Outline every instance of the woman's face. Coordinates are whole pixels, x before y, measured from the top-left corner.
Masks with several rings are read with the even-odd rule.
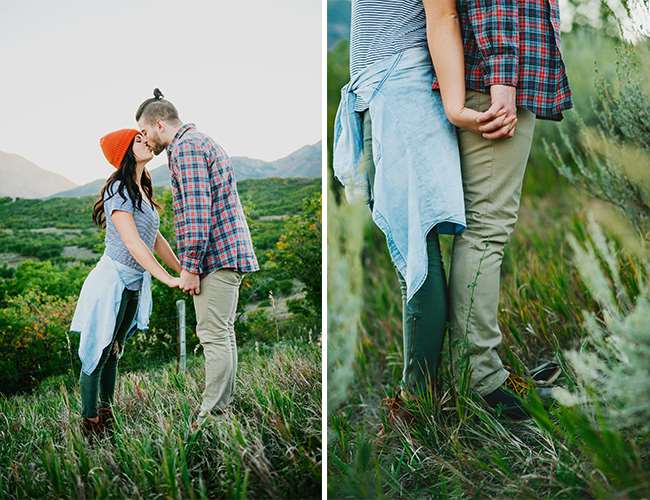
[[[137,134],[135,137],[132,149],[135,157],[138,162],[142,161],[147,162],[153,158],[153,154],[147,146],[142,134]]]

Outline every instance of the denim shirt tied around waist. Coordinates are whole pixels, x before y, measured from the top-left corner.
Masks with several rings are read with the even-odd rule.
[[[428,261],[426,239],[428,232],[435,227],[441,234],[457,234],[466,227],[458,144],[455,127],[447,120],[439,93],[431,89],[434,73],[428,50],[424,47],[415,47],[385,58],[372,64],[343,87],[334,126],[333,165],[335,175],[344,186],[349,203],[372,202],[372,219],[385,234],[392,261],[407,282],[407,300],[411,299],[426,278]],[[363,115],[355,110],[359,102],[367,103],[372,123],[372,145],[375,174],[371,201],[368,175],[361,167],[363,144]]]
[[[151,276],[147,271],[141,272],[118,262],[104,254],[89,274],[83,284],[72,321],[70,330],[81,334],[78,353],[82,364],[82,371],[89,375],[94,371],[101,357],[103,349],[111,343],[124,288],[132,283],[142,279],[142,286],[140,290],[136,314],[128,330],[126,338],[130,338],[137,330],[147,330],[152,307]],[[121,346],[120,357],[125,347]]]

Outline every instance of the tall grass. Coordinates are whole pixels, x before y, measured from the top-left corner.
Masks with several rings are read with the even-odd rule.
[[[48,380],[32,395],[0,399],[0,497],[5,498],[147,498],[158,497],[175,498],[320,497],[321,417],[320,349],[318,344],[281,342],[272,346],[246,350],[241,354],[237,392],[229,414],[210,422],[204,429],[193,432],[190,427],[203,390],[203,358],[190,357],[186,374],[177,374],[174,363],[146,371],[122,374],[117,392],[116,429],[112,438],[103,438],[91,446],[81,435],[79,428],[79,395],[74,379],[62,377]]]
[[[602,468],[585,457],[586,451],[579,442],[581,432],[588,429],[579,414],[556,405],[546,412],[538,401],[529,401],[536,420],[522,423],[504,421],[489,413],[475,396],[459,397],[454,393],[448,356],[444,354],[441,372],[442,395],[435,401],[430,396],[409,405],[414,421],[393,420],[380,401],[394,393],[400,378],[402,355],[399,288],[387,254],[381,232],[368,224],[363,254],[363,309],[354,366],[354,378],[346,393],[345,403],[330,416],[329,473],[330,495],[337,497],[434,497],[486,496],[527,498],[535,495],[569,497],[616,493],[616,486],[601,482]],[[558,359],[566,369],[561,384],[571,388],[576,384],[562,350],[578,345],[585,334],[580,311],[593,309],[597,305],[572,263],[573,250],[566,240],[567,232],[583,242],[587,238],[585,201],[576,205],[577,193],[572,193],[571,202],[526,199],[522,207],[520,227],[506,251],[499,320],[504,337],[501,356],[518,374],[545,359]],[[449,240],[444,240],[445,258],[449,259]],[[621,255],[620,262],[624,268],[626,257]]]

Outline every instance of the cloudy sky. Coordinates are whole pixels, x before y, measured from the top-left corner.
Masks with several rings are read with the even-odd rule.
[[[321,0],[262,0],[240,1],[218,0],[129,0],[95,1],[3,0],[0,9],[0,150],[24,156],[41,167],[62,174],[74,182],[82,183],[111,174],[112,168],[105,162],[98,145],[99,136],[114,129],[135,126],[134,115],[138,105],[157,87],[178,107],[182,121],[193,122],[225,147],[229,153],[272,161],[321,138]],[[153,159],[151,167],[164,163],[164,156]]]

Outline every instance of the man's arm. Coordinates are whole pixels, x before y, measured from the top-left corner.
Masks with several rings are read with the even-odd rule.
[[[181,199],[181,210],[183,214],[183,238],[185,250],[180,256],[181,272],[181,289],[198,292],[199,275],[202,271],[201,264],[208,244],[211,218],[211,203],[212,199],[207,160],[202,150],[192,143],[180,143],[177,148],[174,159],[178,169],[178,187]]]
[[[491,107],[479,117],[479,121],[483,124],[479,129],[486,138],[491,138],[500,125],[499,112],[505,121],[516,115],[516,87],[518,83],[519,53],[519,29],[517,0],[467,0],[467,15],[474,34],[476,43],[484,63],[483,83],[490,88],[492,103]]]
[[[467,14],[475,37],[475,41],[480,52],[485,65],[485,70],[483,82],[486,87],[490,87],[494,85],[517,86],[518,79],[519,37],[518,8],[517,0],[467,0]]]

